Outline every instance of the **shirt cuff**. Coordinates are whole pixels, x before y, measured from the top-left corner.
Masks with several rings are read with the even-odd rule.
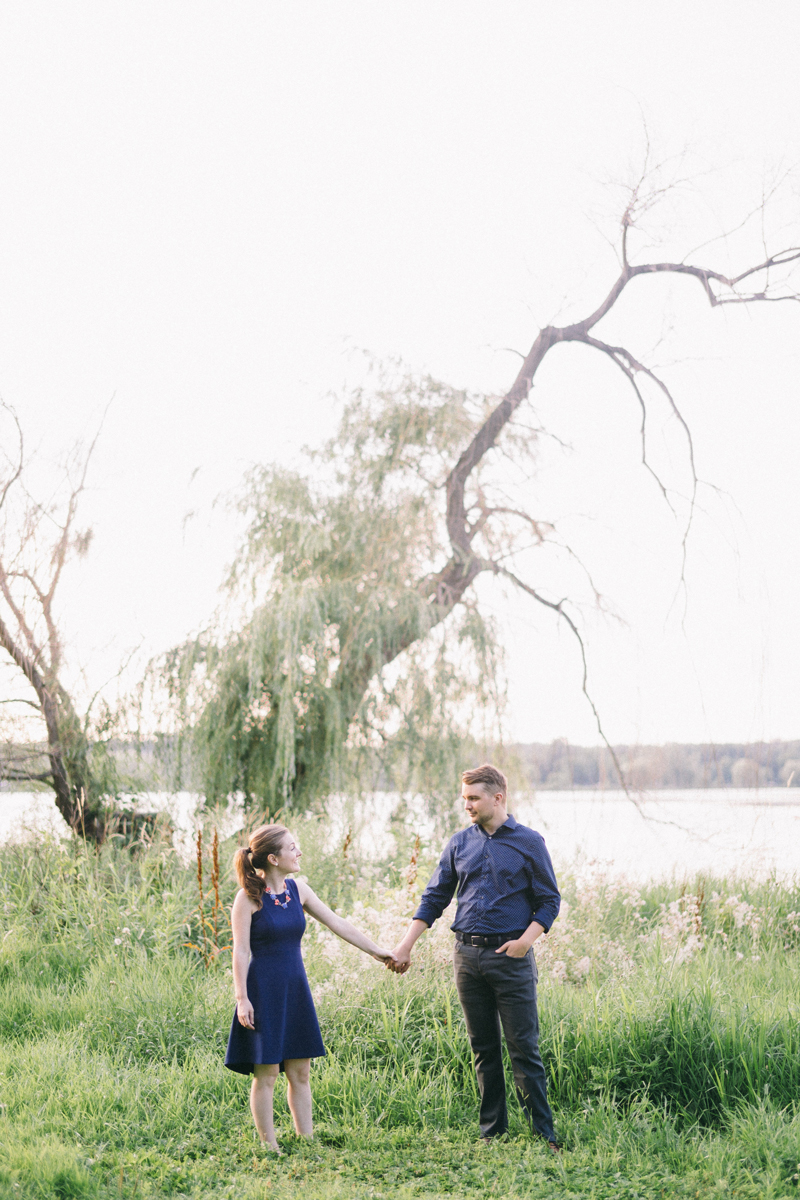
[[[430,910],[421,906],[414,914],[412,920],[421,920],[430,928],[440,914],[434,913]]]

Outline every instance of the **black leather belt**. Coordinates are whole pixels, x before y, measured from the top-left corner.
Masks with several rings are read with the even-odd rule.
[[[518,938],[520,935],[516,933],[497,935],[487,935],[469,934],[454,930],[456,940],[464,944],[477,947],[490,948],[495,948],[501,946],[506,942]]]

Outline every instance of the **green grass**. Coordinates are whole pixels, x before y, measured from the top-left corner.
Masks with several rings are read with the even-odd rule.
[[[799,893],[787,885],[697,881],[691,889],[661,886],[638,891],[599,879],[565,882],[568,907],[540,952],[542,1037],[563,1155],[557,1160],[528,1134],[513,1096],[509,1137],[487,1149],[478,1142],[476,1090],[470,1055],[447,963],[449,935],[440,921],[406,977],[398,980],[312,926],[305,951],[329,1053],[312,1071],[317,1137],[308,1144],[293,1137],[280,1082],[276,1104],[283,1159],[265,1155],[256,1142],[247,1105],[247,1081],[221,1067],[232,1011],[229,952],[200,954],[190,946],[203,944],[194,864],[183,866],[165,841],[137,853],[108,847],[98,855],[76,846],[0,847],[0,1197],[45,1198],[192,1197],[489,1197],[780,1197],[797,1195],[800,1176]],[[384,942],[403,926],[415,898],[393,864],[365,864],[323,852],[318,826],[301,829],[309,876],[319,891]],[[229,903],[234,887],[226,875],[222,898]]]

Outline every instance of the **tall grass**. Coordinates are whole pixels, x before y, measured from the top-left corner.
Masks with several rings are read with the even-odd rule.
[[[277,1195],[302,1187],[305,1195],[629,1195],[723,1194],[794,1195],[800,1170],[800,1121],[794,1116],[800,1089],[799,892],[777,882],[750,884],[698,879],[689,887],[632,888],[603,878],[566,879],[564,914],[538,953],[543,1047],[558,1126],[569,1150],[561,1162],[550,1162],[530,1138],[512,1095],[510,1140],[490,1156],[477,1145],[477,1093],[469,1049],[448,963],[450,938],[444,920],[424,939],[411,972],[400,980],[310,923],[305,953],[329,1055],[314,1065],[313,1088],[319,1139],[310,1147],[293,1140],[283,1117],[287,1159],[272,1165],[260,1156],[251,1129],[244,1082],[221,1067],[233,1007],[227,931],[209,906],[217,888],[223,906],[232,900],[231,843],[220,848],[221,871],[211,884],[211,855],[204,862],[205,909],[200,910],[196,861],[183,864],[165,835],[148,846],[88,851],[76,844],[0,847],[0,1196]],[[412,910],[428,865],[422,857],[418,884],[405,863],[360,862],[351,847],[326,852],[318,825],[309,821],[301,832],[307,871],[317,891],[390,947]]]

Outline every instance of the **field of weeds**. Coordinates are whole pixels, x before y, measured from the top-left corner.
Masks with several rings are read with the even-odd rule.
[[[476,1089],[465,1031],[450,975],[451,936],[445,918],[422,942],[409,974],[399,979],[310,921],[304,949],[329,1054],[312,1069],[317,1137],[309,1144],[294,1138],[280,1083],[276,1097],[281,1160],[260,1151],[247,1107],[247,1082],[221,1066],[233,1008],[226,909],[234,893],[230,842],[214,850],[211,827],[201,848],[202,900],[196,861],[182,862],[166,835],[143,847],[106,846],[98,853],[68,842],[0,846],[0,1196],[33,1198],[206,1197],[518,1197],[779,1197],[797,1195],[800,1178],[800,890],[783,884],[699,879],[686,886],[628,887],[596,876],[560,874],[566,903],[554,930],[538,947],[543,1048],[563,1155],[556,1160],[528,1134],[513,1096],[509,1137],[487,1148],[478,1141]],[[390,949],[407,921],[432,861],[361,862],[350,844],[325,850],[321,821],[297,822],[307,875],[319,894]]]

